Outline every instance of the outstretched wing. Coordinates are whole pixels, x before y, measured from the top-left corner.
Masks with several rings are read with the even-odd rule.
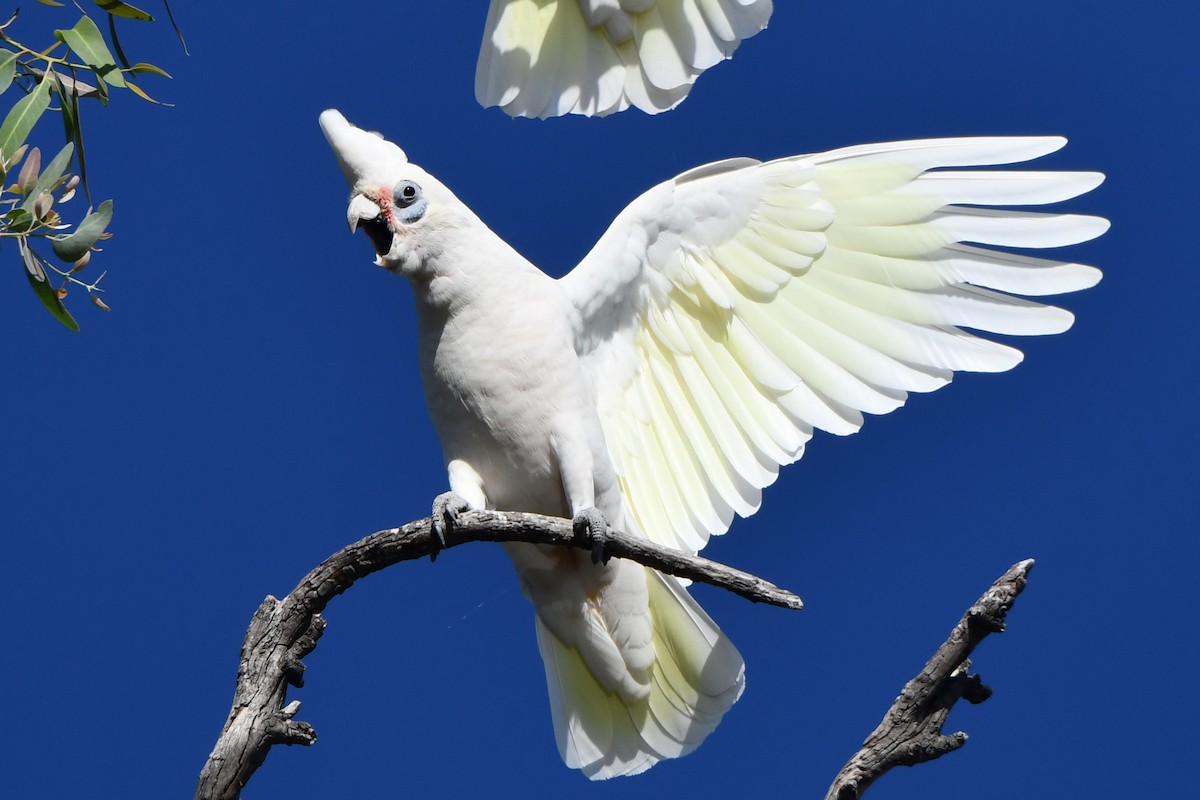
[[[652,114],[667,110],[682,102],[699,74],[732,54],[741,41],[764,29],[772,12],[772,0],[492,0],[477,65],[476,97],[484,107],[501,106],[508,115],[546,118],[569,113],[600,117],[633,106]]]
[[[814,427],[840,435],[858,431],[865,413],[884,414],[904,404],[908,393],[932,391],[950,382],[954,371],[1004,371],[1021,361],[1021,352],[962,329],[1022,335],[1061,333],[1074,321],[1071,313],[1013,295],[1054,295],[1090,287],[1101,277],[1095,268],[990,249],[1059,247],[1092,239],[1108,229],[1103,218],[996,208],[1059,202],[1091,190],[1104,179],[1101,174],[944,169],[1020,162],[1057,150],[1065,139],[1041,137],[923,140],[863,146],[763,163],[745,159],[709,164],[650,190],[625,209],[579,266],[560,281],[574,307],[577,347],[593,386],[608,446],[627,502],[643,532],[660,543],[693,552],[759,506],[762,488],[775,480],[780,465],[799,459]]]

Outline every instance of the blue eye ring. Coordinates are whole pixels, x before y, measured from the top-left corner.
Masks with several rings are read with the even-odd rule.
[[[421,191],[419,186],[415,183],[411,181],[402,181],[394,188],[393,199],[394,205],[398,208],[407,208],[416,204],[421,200]]]
[[[400,221],[411,224],[421,219],[426,211],[427,205],[420,186],[413,181],[405,180],[400,182],[394,187],[393,196],[393,204],[396,210],[396,214]]]

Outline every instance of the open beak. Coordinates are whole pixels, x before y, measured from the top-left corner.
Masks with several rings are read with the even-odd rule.
[[[358,194],[353,197],[348,207],[347,216],[349,227],[352,233],[356,232],[361,221],[374,219],[381,216],[381,211],[377,204],[362,194]]]
[[[329,108],[319,116],[320,126],[331,147],[345,177],[354,192],[347,211],[347,219],[351,231],[364,230],[370,239],[377,255],[382,258],[390,252],[393,241],[391,222],[390,188],[395,182],[394,170],[407,162],[407,157],[399,147],[376,134],[361,130],[347,121],[338,111]]]
[[[392,243],[392,233],[386,221],[378,204],[363,194],[357,194],[351,199],[347,212],[347,221],[352,234],[361,228],[371,241],[377,256],[386,256],[390,251]]]

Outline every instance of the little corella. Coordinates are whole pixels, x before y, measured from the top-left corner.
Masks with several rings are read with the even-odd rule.
[[[600,541],[607,525],[692,553],[740,517],[752,514],[781,466],[799,459],[815,429],[850,435],[863,424],[863,413],[884,414],[901,406],[909,394],[946,386],[955,371],[999,372],[1017,365],[1022,352],[969,331],[1029,335],[1061,333],[1073,324],[1070,312],[1023,298],[1089,288],[1101,278],[1096,268],[996,249],[1060,247],[1092,239],[1108,228],[1102,218],[1009,209],[1065,201],[1099,185],[1101,174],[977,169],[1038,158],[1066,143],[1054,137],[936,139],[869,145],[763,162],[742,158],[701,166],[649,190],[623,210],[580,264],[561,280],[549,278],[504,242],[443,184],[409,160],[399,147],[328,110],[319,121],[351,188],[347,220],[371,238],[377,264],[410,280],[416,303],[421,376],[447,469],[450,492],[435,501],[435,519],[450,519],[466,508],[526,511],[572,518]],[[565,762],[594,779],[633,774],[693,750],[711,733],[745,687],[740,653],[678,581],[629,561],[596,562],[580,550],[511,543],[505,547],[533,606],[558,747]]]

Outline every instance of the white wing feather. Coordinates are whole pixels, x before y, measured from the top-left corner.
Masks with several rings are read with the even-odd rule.
[[[1062,332],[1074,321],[1071,313],[1007,293],[1036,296],[1081,290],[1099,281],[1100,273],[1092,267],[1019,255],[978,246],[1041,248],[1075,244],[1102,234],[1108,222],[1094,217],[988,208],[1059,202],[1098,186],[1100,174],[943,169],[1022,162],[1061,148],[1061,137],[928,140],[864,146],[762,163],[743,159],[708,165],[653,188],[624,210],[581,264],[560,282],[577,312],[573,324],[625,498],[642,532],[660,543],[693,552],[759,506],[762,488],[774,481],[780,465],[797,460],[816,427],[839,435],[856,432],[865,413],[884,414],[904,404],[909,392],[929,392],[949,382],[954,371],[1003,371],[1022,360],[1020,351],[962,330],[1024,335]]]
[[[696,78],[706,69],[731,56],[740,42],[763,29],[772,13],[772,0],[491,0],[476,73],[476,97],[484,107],[499,106],[511,116],[551,117],[569,113],[599,117],[635,106],[651,114],[669,110],[684,99]]]

